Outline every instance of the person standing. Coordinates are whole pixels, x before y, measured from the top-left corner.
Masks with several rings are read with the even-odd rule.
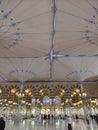
[[[4,130],[5,128],[5,122],[3,118],[4,117],[0,117],[0,130]]]
[[[72,124],[71,117],[69,117],[68,126],[68,130],[72,130]]]
[[[42,121],[42,117],[41,112],[38,116],[38,121],[40,125]]]

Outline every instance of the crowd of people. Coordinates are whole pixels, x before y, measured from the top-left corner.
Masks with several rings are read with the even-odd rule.
[[[94,119],[98,125],[98,115],[97,114],[95,115],[90,115],[91,119]]]
[[[82,116],[77,114],[72,116],[69,116],[65,114],[66,115],[61,115],[61,114],[57,116],[56,116],[52,114],[53,115],[47,114],[41,114],[41,113],[36,117],[38,118],[38,122],[41,123],[43,119],[44,120],[48,120],[52,119],[57,120],[58,119],[67,120],[68,122],[68,130],[72,130],[72,120],[74,119],[78,121],[80,119],[84,120],[88,126],[90,124],[91,118],[93,120],[94,119],[98,125],[98,115],[88,115]]]
[[[61,115],[61,114],[57,116],[52,114],[43,114],[39,113],[36,117],[33,115],[32,114],[31,118],[35,118],[33,117],[37,118],[38,122],[41,124],[43,120],[48,120],[49,122],[50,119],[57,120],[57,119],[68,120],[68,130],[72,130],[72,118],[73,118],[77,120],[81,117],[80,116],[76,114],[77,115],[71,116],[71,117],[65,114],[66,115]],[[98,115],[88,115],[87,117],[86,115],[84,119],[83,117],[83,121],[85,118],[85,120],[89,126],[89,124],[91,119],[96,121],[96,122],[98,126]],[[5,125],[6,125],[5,121],[3,117],[0,117],[0,130],[4,130],[5,129]]]

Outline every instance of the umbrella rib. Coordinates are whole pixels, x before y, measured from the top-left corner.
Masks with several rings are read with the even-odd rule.
[[[54,48],[54,44],[55,30],[55,23],[56,9],[56,0],[52,0],[52,7],[53,5],[52,10],[52,33],[51,44],[50,57],[50,75],[49,80],[52,80],[52,71],[53,67],[52,69],[53,65],[53,58]]]

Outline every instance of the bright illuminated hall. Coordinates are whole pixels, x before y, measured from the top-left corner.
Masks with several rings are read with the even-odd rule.
[[[6,124],[5,126],[5,130],[98,130],[98,0],[0,0],[0,117],[3,117]]]

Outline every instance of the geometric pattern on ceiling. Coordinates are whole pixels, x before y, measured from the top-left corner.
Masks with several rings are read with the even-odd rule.
[[[98,42],[98,1],[96,0],[84,0],[80,1],[76,0],[54,0],[54,4],[51,0],[32,0],[16,0],[18,1],[12,0],[2,0],[1,3],[0,8],[1,6],[0,13],[0,57],[38,57],[47,55],[50,53],[53,35],[52,35],[54,30],[55,31],[54,42],[54,49],[53,47],[55,53],[74,54],[81,54],[94,53],[94,54],[98,53],[98,48],[97,50]],[[53,25],[54,22],[54,27]]]
[[[0,3],[0,82],[15,81],[23,82],[28,81],[49,81],[50,79],[53,81],[83,81],[88,78],[98,76],[98,69],[97,71],[98,61],[98,0],[81,0],[83,1],[75,0],[16,0],[1,0]]]
[[[42,80],[48,80],[49,78],[49,66],[50,64],[48,59],[46,57],[46,60],[44,56],[43,58],[13,58],[15,59],[11,58],[0,59],[0,77],[2,80],[7,82],[8,81],[18,81],[23,82],[31,80],[31,81],[34,80],[38,81],[39,79]]]
[[[3,0],[2,2],[1,0],[0,11],[0,57],[38,57],[43,56],[49,54],[51,45],[51,30],[52,32],[51,23],[51,13],[52,15],[51,8],[51,0],[27,0]]]
[[[2,79],[2,81],[17,81],[21,82],[32,81],[49,81],[50,77],[50,62],[48,58],[46,57],[42,57],[44,58],[10,58],[0,59],[0,79]],[[96,57],[70,57],[58,58],[54,59],[53,63],[52,72],[52,80],[55,81],[73,81],[80,82],[85,80],[91,77],[94,77],[98,75],[98,57],[94,56]]]
[[[62,81],[74,81],[81,82],[89,78],[89,77],[93,77],[97,75],[98,75],[98,57],[68,57],[64,58],[58,58],[54,60],[53,65],[53,80]]]
[[[54,39],[54,49],[56,53],[71,54],[94,54],[98,53],[98,1],[96,0],[81,0],[83,1],[77,0],[56,0],[56,5],[57,11],[56,9],[55,24],[55,31],[56,31]]]

